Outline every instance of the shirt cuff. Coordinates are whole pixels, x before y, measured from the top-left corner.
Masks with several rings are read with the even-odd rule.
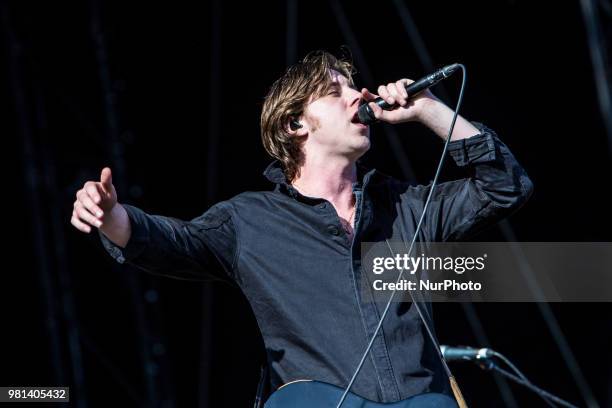
[[[496,136],[493,131],[480,123],[476,122],[471,123],[480,130],[480,133],[471,137],[449,142],[447,150],[455,162],[457,166],[465,166],[469,164],[473,164],[490,162],[496,160]]]
[[[130,220],[131,234],[126,246],[123,248],[115,244],[111,241],[98,229],[98,233],[102,244],[105,249],[117,262],[122,264],[138,257],[147,247],[150,241],[150,233],[146,213],[138,208],[122,204],[126,211]]]

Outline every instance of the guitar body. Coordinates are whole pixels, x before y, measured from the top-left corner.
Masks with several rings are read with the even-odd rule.
[[[344,391],[343,389],[329,384],[316,381],[297,381],[286,385],[274,392],[265,404],[265,408],[336,408]],[[379,403],[364,399],[350,392],[341,407],[344,408],[457,408],[456,401],[446,395],[437,393],[432,393],[420,394],[404,400],[392,403]]]

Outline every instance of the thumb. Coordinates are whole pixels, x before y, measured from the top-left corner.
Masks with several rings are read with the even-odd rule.
[[[386,112],[379,106],[375,103],[373,102],[369,102],[368,104],[373,112],[376,119],[379,120],[385,120],[386,118]]]
[[[100,180],[102,186],[106,192],[110,192],[112,189],[112,173],[110,168],[108,167],[104,167],[101,173]]]

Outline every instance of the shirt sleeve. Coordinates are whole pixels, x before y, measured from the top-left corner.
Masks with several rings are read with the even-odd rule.
[[[533,185],[527,174],[504,143],[499,138],[494,131],[479,123],[474,122],[480,133],[468,138],[449,142],[447,151],[457,165],[468,169],[470,176],[462,179],[437,184],[426,212],[422,227],[425,236],[428,241],[435,242],[466,239],[471,235],[511,214],[523,205],[533,192]],[[416,221],[420,218],[431,185],[411,186],[403,183],[399,194],[401,203],[410,207]]]
[[[151,215],[136,207],[124,204],[131,223],[131,237],[124,248],[115,245],[100,231],[99,236],[106,251],[119,263],[126,263],[154,274],[184,279],[225,280],[234,280],[236,246],[236,235],[230,206],[226,201],[213,206],[202,215],[189,221],[158,215]]]

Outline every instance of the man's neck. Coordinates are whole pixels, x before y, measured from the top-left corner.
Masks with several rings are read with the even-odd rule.
[[[293,180],[292,184],[301,193],[307,196],[322,198],[328,200],[335,206],[339,213],[352,210],[353,198],[352,185],[357,179],[357,174],[355,162],[347,159],[341,160],[323,160],[307,162],[300,170],[300,176]]]

